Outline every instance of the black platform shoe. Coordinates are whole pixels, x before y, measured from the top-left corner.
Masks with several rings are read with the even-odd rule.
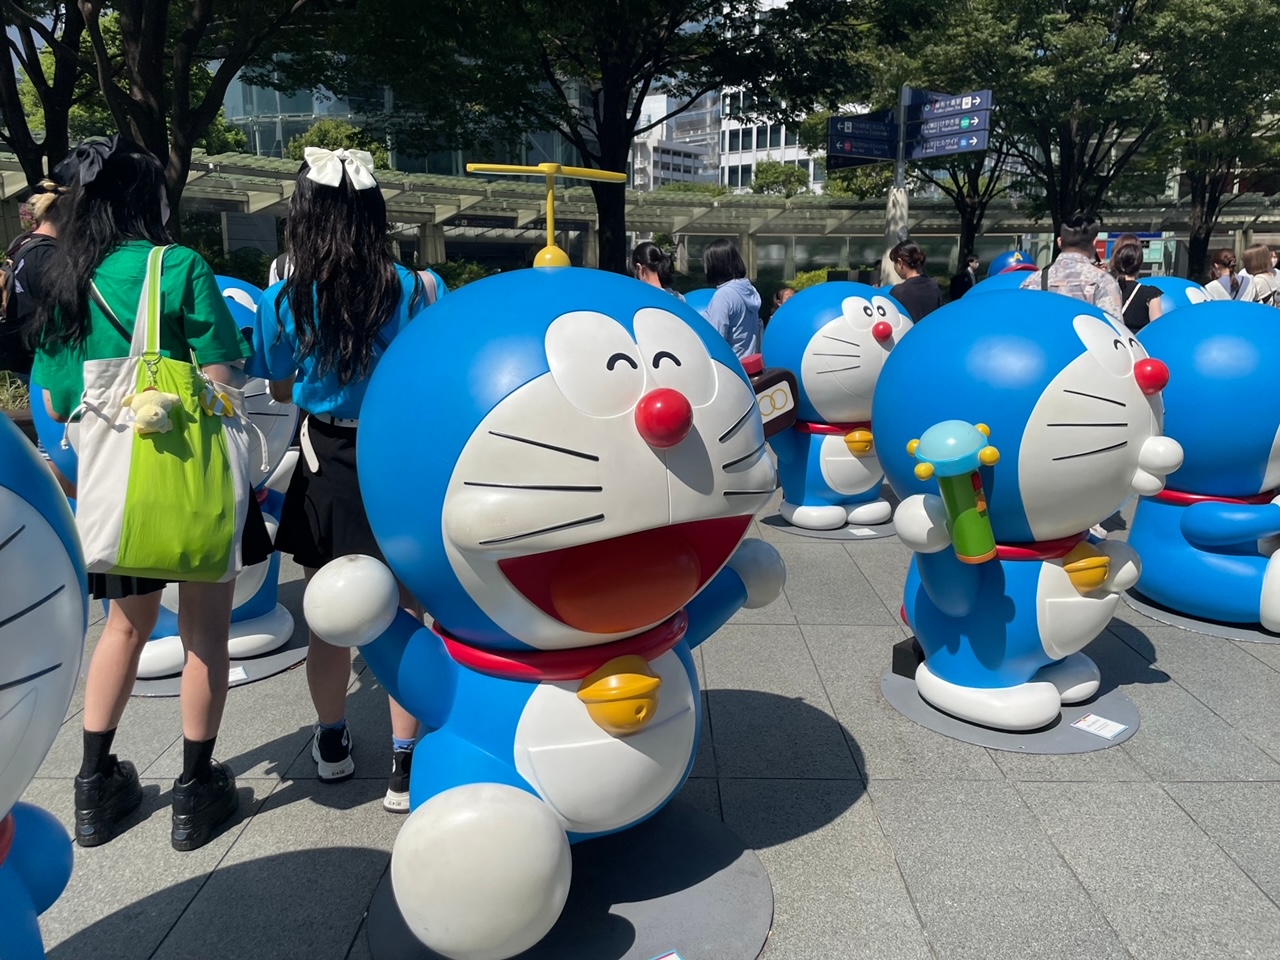
[[[173,792],[171,843],[174,849],[180,851],[191,851],[202,847],[212,839],[217,828],[232,816],[238,807],[238,798],[234,777],[227,767],[214,760],[212,764],[212,775],[206,783],[195,780],[186,783],[175,782]]]
[[[117,826],[138,808],[144,795],[135,765],[127,761],[120,761],[111,754],[112,771],[109,775],[97,773],[90,777],[76,776],[75,781],[75,840],[81,847],[93,847],[107,843],[117,835]]]

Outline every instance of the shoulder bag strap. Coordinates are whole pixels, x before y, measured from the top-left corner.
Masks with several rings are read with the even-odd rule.
[[[1047,292],[1049,289],[1049,265],[1041,269],[1041,286],[1042,290]]]
[[[1135,281],[1134,288],[1126,299],[1123,304],[1121,313],[1126,312],[1141,286],[1140,282]]]
[[[157,246],[152,248],[148,256],[146,272],[132,335],[130,356],[139,357],[145,354],[159,354],[161,299],[161,281],[164,255],[168,246]]]
[[[91,279],[90,286],[90,297],[121,337],[127,341],[132,341],[132,334],[121,323],[94,283]]]

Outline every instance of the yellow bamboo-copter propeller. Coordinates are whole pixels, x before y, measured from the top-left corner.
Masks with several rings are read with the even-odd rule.
[[[555,190],[555,177],[560,177],[617,183],[625,183],[628,175],[621,173],[563,165],[556,163],[543,163],[533,166],[498,164],[468,163],[466,169],[468,173],[478,173],[522,176],[545,175],[547,189],[546,216],[548,243],[535,257],[534,266],[539,267],[570,266],[570,259],[567,253],[556,245],[554,212]]]

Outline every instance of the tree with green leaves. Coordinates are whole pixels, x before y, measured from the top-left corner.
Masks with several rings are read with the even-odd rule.
[[[854,20],[855,0],[793,0],[785,8],[764,10],[759,0],[728,4],[715,0],[437,0],[427,18],[414,0],[362,0],[359,11],[317,41],[314,58],[292,74],[292,84],[319,83],[341,95],[377,84],[394,86],[397,114],[385,118],[397,149],[427,150],[469,139],[516,143],[526,131],[548,130],[560,132],[574,155],[548,158],[611,171],[626,171],[634,137],[668,122],[710,91],[733,86],[750,94],[757,113],[801,108],[857,86],[857,74],[845,52],[863,40]],[[625,193],[622,185],[592,182],[599,219],[600,266],[621,272],[626,270]],[[658,91],[671,95],[671,107],[663,116],[644,117],[644,97]],[[397,23],[396,37],[389,42],[384,23]]]
[[[1218,219],[1235,197],[1236,182],[1280,167],[1280,5],[1273,0],[1218,0],[1208,9],[1191,0],[1172,0],[1158,17],[1154,33],[1166,73],[1171,79],[1171,94],[1166,102],[1175,149],[1174,168],[1181,176],[1190,199],[1189,272],[1194,279],[1207,280],[1209,253]]]
[[[770,158],[757,163],[751,182],[751,191],[756,194],[783,196],[789,198],[796,195],[809,192],[809,178],[807,172],[794,164],[787,164]]]
[[[376,169],[390,169],[390,156],[386,145],[367,132],[342,119],[325,119],[319,121],[304,133],[292,138],[287,147],[288,158],[299,161],[303,160],[305,147],[320,147],[328,149],[355,149],[368,151],[372,155]]]

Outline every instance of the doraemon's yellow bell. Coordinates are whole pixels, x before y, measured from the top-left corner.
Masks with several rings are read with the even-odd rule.
[[[661,679],[653,671],[648,661],[638,655],[628,655],[612,659],[581,681],[577,696],[586,705],[589,715],[602,729],[616,736],[624,736],[638,732],[652,720],[658,710]]]
[[[1063,568],[1075,588],[1082,594],[1088,594],[1102,587],[1109,575],[1110,558],[1087,542],[1080,542],[1063,559]]]
[[[555,244],[555,180],[557,176],[605,182],[626,183],[627,175],[623,173],[567,166],[556,163],[544,163],[532,166],[468,163],[466,169],[468,173],[483,173],[505,175],[542,175],[546,177],[547,197],[545,207],[548,243],[534,258],[534,267],[564,267],[572,265],[567,253]]]
[[[848,449],[855,457],[865,456],[871,453],[873,445],[873,433],[869,430],[860,428],[849,432],[845,436],[845,442]]]

